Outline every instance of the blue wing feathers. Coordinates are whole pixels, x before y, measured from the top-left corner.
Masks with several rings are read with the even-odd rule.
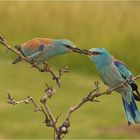
[[[43,50],[45,46],[46,45],[41,44],[38,49],[39,51],[43,51]]]
[[[124,78],[127,79],[131,77],[132,77],[132,73],[131,73],[126,65],[122,62],[118,60],[114,60],[114,63],[115,65],[119,70]]]

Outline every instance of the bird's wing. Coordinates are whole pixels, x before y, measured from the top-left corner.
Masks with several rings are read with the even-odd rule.
[[[23,52],[26,56],[36,55],[37,53],[37,56],[39,52],[40,54],[46,46],[48,46],[49,43],[50,45],[50,39],[42,38],[38,38],[34,39],[25,43],[21,45],[21,48]]]
[[[132,73],[131,73],[126,65],[126,63],[125,65],[122,61],[115,59],[114,58],[114,63],[115,65],[118,69],[124,79],[127,79],[133,77]],[[136,85],[135,81],[131,80],[130,83],[131,86],[133,91],[137,91],[136,92],[136,94],[133,92],[133,93],[135,100],[140,101],[140,92],[139,94],[137,83]]]
[[[113,61],[115,65],[116,66],[123,77],[125,79],[131,78],[132,76],[132,74],[129,70],[126,64],[119,60],[115,59]]]

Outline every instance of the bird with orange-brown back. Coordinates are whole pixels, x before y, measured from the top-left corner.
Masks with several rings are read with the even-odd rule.
[[[36,38],[31,40],[27,42],[26,42],[21,45],[16,45],[15,48],[24,56],[29,58],[33,60],[37,63],[37,65],[43,64],[48,59],[55,56],[67,53],[72,52],[82,53],[78,47],[77,49],[75,45],[72,41],[65,39],[57,39],[41,38]],[[19,57],[12,63],[15,64],[21,61],[22,60],[21,57]]]

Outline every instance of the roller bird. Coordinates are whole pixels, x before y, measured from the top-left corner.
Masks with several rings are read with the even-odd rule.
[[[57,39],[41,38],[36,38],[34,39],[33,39],[20,45],[16,45],[15,48],[24,56],[30,58],[30,59],[35,61],[37,64],[38,65],[42,64],[50,58],[55,56],[71,52],[75,52],[79,53],[83,52],[78,48],[77,49],[75,45],[72,41],[65,39]],[[21,61],[22,59],[23,58],[19,57],[12,63],[15,64]]]
[[[97,69],[100,75],[101,79],[104,83],[105,84],[111,88],[115,87],[124,82],[129,78],[132,77],[132,73],[128,70],[127,66],[122,62],[113,58],[107,50],[103,48],[91,48],[89,52],[89,56],[92,62],[94,62]],[[118,92],[121,94],[124,108],[127,120],[129,125],[133,123],[140,123],[140,113],[137,106],[135,102],[135,98],[138,97],[139,97],[139,93],[137,93],[136,97],[134,96],[133,91],[139,92],[137,90],[138,88],[135,82],[132,79],[132,82],[128,83],[124,86],[116,89],[116,92]]]

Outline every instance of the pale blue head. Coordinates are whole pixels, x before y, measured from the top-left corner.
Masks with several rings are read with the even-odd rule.
[[[106,65],[111,63],[112,61],[112,57],[109,53],[105,48],[94,48],[90,49],[90,55],[89,56],[92,61],[95,62],[95,63],[97,67]]]
[[[57,39],[55,40],[54,41],[55,45],[60,53],[66,53],[74,51],[74,50],[76,47],[76,46],[72,41],[65,39]]]

